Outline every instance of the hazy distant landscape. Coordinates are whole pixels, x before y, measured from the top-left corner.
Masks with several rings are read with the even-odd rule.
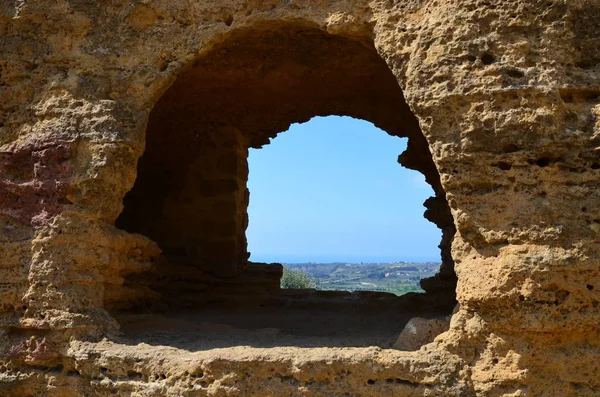
[[[380,263],[307,263],[283,264],[287,268],[293,270],[300,270],[305,272],[316,281],[317,289],[323,290],[368,291],[379,291],[388,292],[400,295],[410,292],[423,292],[419,285],[421,279],[433,276],[440,268],[440,262],[405,262]]]

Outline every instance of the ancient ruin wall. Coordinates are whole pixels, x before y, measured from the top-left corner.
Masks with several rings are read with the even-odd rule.
[[[600,229],[598,202],[600,159],[597,151],[600,107],[599,41],[600,1],[347,1],[197,2],[159,1],[98,3],[78,0],[24,1],[0,3],[0,222],[0,327],[0,390],[5,395],[131,395],[179,395],[183,393],[234,395],[288,394],[425,395],[596,395],[600,387],[598,236]],[[118,324],[106,310],[108,296],[119,296],[115,301],[146,299],[157,292],[142,282],[129,290],[124,283],[127,276],[144,274],[154,268],[162,248],[148,236],[129,233],[114,226],[123,208],[123,199],[135,184],[138,158],[142,155],[150,112],[170,86],[208,53],[241,31],[298,30],[298,26],[375,49],[391,70],[425,138],[453,216],[456,233],[452,245],[460,309],[452,318],[451,329],[417,352],[370,349],[256,352],[239,348],[213,355],[171,350],[119,346],[114,337]],[[287,120],[266,135],[285,129],[285,124],[337,109],[308,109],[305,115]],[[243,255],[243,235],[231,251]],[[268,375],[274,363],[280,373],[276,381]],[[196,382],[205,382],[205,388],[194,389]],[[402,161],[410,167],[410,155]]]

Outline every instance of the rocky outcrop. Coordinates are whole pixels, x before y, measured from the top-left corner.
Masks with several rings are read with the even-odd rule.
[[[447,315],[446,317],[428,318],[415,317],[409,320],[405,327],[398,337],[392,347],[400,350],[413,351],[417,350],[424,345],[433,342],[436,337],[449,329],[450,318]]]
[[[0,4],[0,266],[0,394],[8,396],[158,395],[521,395],[594,396],[600,391],[599,259],[600,104],[599,1],[357,1],[169,1],[111,2],[22,0]],[[291,124],[329,113],[367,119],[390,134],[409,138],[408,150],[398,161],[423,173],[436,194],[427,203],[427,218],[444,230],[441,245],[443,265],[439,275],[424,282],[425,297],[407,297],[417,311],[434,300],[450,311],[458,299],[461,309],[452,316],[449,330],[414,353],[384,348],[294,347],[200,349],[167,337],[152,345],[143,339],[119,336],[117,314],[241,305],[245,299],[258,306],[277,301],[278,268],[258,269],[247,261],[247,149],[264,145]]]

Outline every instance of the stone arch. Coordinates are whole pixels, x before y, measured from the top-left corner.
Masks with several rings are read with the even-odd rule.
[[[124,199],[124,210],[116,222],[116,227],[147,236],[158,243],[164,253],[156,268],[163,281],[151,286],[163,295],[173,294],[172,286],[177,285],[177,300],[181,299],[181,283],[196,292],[211,289],[219,289],[218,285],[240,284],[239,280],[266,279],[271,281],[255,288],[266,290],[277,289],[279,268],[255,267],[248,263],[245,232],[248,223],[247,210],[249,195],[246,185],[248,174],[247,162],[248,148],[262,146],[292,123],[306,121],[317,115],[345,115],[370,121],[391,135],[409,138],[408,148],[398,161],[406,167],[422,172],[436,194],[426,201],[426,217],[442,230],[441,255],[443,264],[437,276],[422,283],[424,289],[432,295],[442,296],[448,308],[454,305],[456,281],[450,249],[455,230],[451,213],[426,141],[394,75],[366,36],[346,37],[327,33],[312,23],[296,21],[267,23],[235,31],[202,55],[188,68],[180,73],[173,85],[159,99],[150,115],[146,135],[146,151],[139,161],[137,182]],[[135,299],[125,301],[121,292],[108,289],[106,300],[108,309],[135,304]],[[138,283],[138,279],[126,282],[131,286]]]
[[[1,212],[0,317],[0,391],[9,396],[67,394],[185,393],[209,385],[198,393],[262,393],[332,395],[349,392],[359,395],[487,395],[516,394],[597,395],[600,388],[597,364],[600,360],[598,331],[600,231],[598,138],[600,133],[598,30],[600,7],[596,2],[368,1],[181,1],[97,2],[72,0],[51,2],[5,2],[0,7],[4,54],[0,67],[0,191]],[[104,298],[132,302],[153,294],[147,286],[156,244],[141,235],[117,230],[111,225],[121,209],[121,199],[132,185],[149,108],[166,84],[192,57],[201,61],[216,48],[231,47],[234,29],[263,20],[306,26],[299,18],[315,21],[319,27],[372,49],[371,30],[380,53],[391,67],[421,125],[438,168],[458,229],[452,245],[459,280],[457,292],[461,307],[454,316],[450,331],[416,353],[376,349],[244,351],[199,354],[192,348],[177,349],[119,343],[110,332],[116,324],[102,308]],[[268,25],[246,30],[260,37]],[[402,161],[418,163],[419,156],[409,154]],[[94,342],[102,334],[114,340]]]

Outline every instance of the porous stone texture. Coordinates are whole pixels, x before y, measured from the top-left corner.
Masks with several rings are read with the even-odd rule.
[[[400,334],[392,347],[400,350],[413,351],[417,350],[427,343],[433,342],[436,337],[449,329],[450,316],[445,317],[429,318],[415,317],[409,320],[405,327]]]
[[[600,393],[599,239],[600,229],[600,1],[451,0],[165,1],[16,0],[0,2],[0,394],[4,396],[201,396],[205,395],[492,396],[594,396]],[[390,134],[409,138],[408,149],[398,161],[423,173],[436,194],[426,202],[426,217],[442,228],[442,267],[438,276],[423,283],[426,297],[409,297],[398,306],[399,315],[433,300],[452,310],[455,294],[461,309],[451,317],[450,329],[414,353],[380,347],[262,347],[234,346],[204,349],[175,337],[145,340],[119,333],[119,314],[230,306],[282,304],[276,285],[282,268],[249,264],[244,232],[247,225],[247,149],[262,146],[292,123],[331,113],[367,119]]]

